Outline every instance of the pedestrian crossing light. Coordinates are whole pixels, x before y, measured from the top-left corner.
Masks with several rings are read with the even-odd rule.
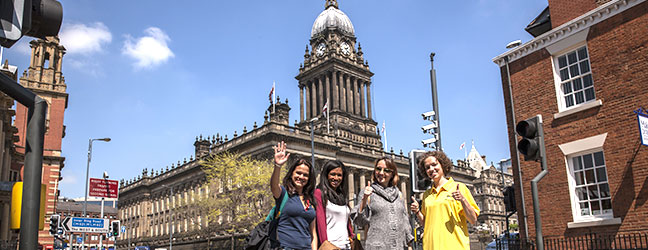
[[[116,237],[118,237],[120,233],[120,221],[118,220],[111,222],[111,236]]]
[[[56,214],[52,214],[50,218],[50,224],[49,233],[52,235],[57,235],[58,233],[58,229],[60,225],[60,215]]]
[[[516,131],[522,138],[519,142],[517,147],[519,152],[525,156],[525,161],[537,161],[542,159],[544,155],[544,144],[542,122],[542,118],[540,114],[536,116],[517,123],[516,127]]]

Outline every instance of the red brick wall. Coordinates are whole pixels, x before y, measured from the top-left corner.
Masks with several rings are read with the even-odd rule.
[[[510,64],[513,95],[517,122],[541,113],[543,117],[549,174],[542,179],[538,185],[543,231],[543,236],[564,236],[577,235],[586,232],[606,232],[647,231],[648,225],[648,147],[641,145],[636,117],[633,111],[641,107],[648,108],[648,41],[648,1],[633,8],[591,27],[587,42],[595,88],[596,98],[602,101],[602,106],[557,119],[553,119],[553,114],[558,112],[555,86],[550,55],[546,50],[540,50]],[[565,157],[557,145],[604,133],[608,133],[603,149],[605,154],[613,206],[613,215],[623,220],[621,225],[572,229],[567,229],[567,223],[573,221],[568,189]],[[535,238],[535,231],[530,182],[540,171],[539,163],[522,161],[521,166],[523,175],[522,179],[528,217],[529,236]],[[511,111],[505,69],[502,69],[503,81],[507,114]],[[516,155],[513,138],[514,130],[509,116],[509,139],[512,155]],[[518,207],[522,205],[518,196]],[[514,168],[514,177],[518,174]]]
[[[584,14],[589,11],[598,7],[596,0],[548,0],[550,12],[552,28],[557,27],[577,17]]]

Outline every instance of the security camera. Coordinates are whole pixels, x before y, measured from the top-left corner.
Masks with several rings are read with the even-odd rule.
[[[424,146],[428,146],[427,145],[435,143],[437,140],[434,136],[433,138],[425,139],[421,141]]]
[[[437,127],[435,123],[432,123],[421,127],[423,131],[423,133],[428,133],[432,134],[434,132],[433,129],[437,128]]]
[[[424,120],[431,120],[433,115],[435,115],[435,111],[427,111],[429,112],[422,113],[422,116]]]
[[[109,177],[108,173],[106,172],[108,171],[104,171],[103,173],[103,177],[104,179],[108,179]]]
[[[516,40],[514,41],[513,41],[506,45],[506,48],[509,49],[516,47],[520,45],[521,45],[521,40]]]

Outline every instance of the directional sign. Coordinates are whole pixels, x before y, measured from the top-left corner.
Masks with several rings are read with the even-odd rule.
[[[78,236],[77,239],[77,243],[79,244],[83,242],[83,238],[80,236]]]
[[[111,180],[95,178],[90,178],[89,183],[89,196],[97,197],[112,198],[118,198],[118,192],[119,182],[116,180]]]
[[[76,217],[66,217],[63,221],[63,226],[67,232],[77,232],[100,233],[106,233],[110,232],[109,227],[110,222],[109,219],[92,218]]]

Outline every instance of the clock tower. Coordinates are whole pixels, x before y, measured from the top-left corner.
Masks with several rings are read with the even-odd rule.
[[[337,0],[326,0],[325,9],[316,19],[311,30],[310,49],[307,44],[303,62],[296,77],[299,83],[300,93],[300,121],[296,126],[310,129],[310,120],[316,117],[320,118],[314,123],[315,132],[334,136],[340,145],[362,148],[370,150],[382,151],[382,143],[376,127],[377,123],[372,119],[371,78],[373,74],[369,69],[368,63],[364,59],[360,44],[356,42],[353,25],[348,17],[338,7]],[[327,118],[323,112],[324,105],[328,106],[330,126],[327,131]]]

